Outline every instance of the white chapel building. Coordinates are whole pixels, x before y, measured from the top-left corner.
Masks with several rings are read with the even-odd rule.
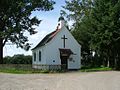
[[[48,69],[46,70],[55,69],[80,69],[81,65],[81,46],[75,39],[67,28],[66,29],[64,18],[61,16],[59,19],[58,25],[55,31],[54,31],[47,35],[41,40],[39,44],[32,49],[32,54],[33,58],[32,63],[32,67],[36,69]]]

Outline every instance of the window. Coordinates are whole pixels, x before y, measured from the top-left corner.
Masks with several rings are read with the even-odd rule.
[[[39,51],[39,61],[41,61],[41,51]]]
[[[36,53],[34,53],[34,61],[36,61]]]

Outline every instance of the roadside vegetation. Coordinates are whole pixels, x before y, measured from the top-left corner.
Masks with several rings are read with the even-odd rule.
[[[6,73],[21,74],[26,74],[41,73],[64,73],[69,71],[65,70],[43,70],[33,69],[32,66],[32,56],[28,55],[29,56],[26,56],[22,54],[18,54],[11,57],[9,56],[4,57],[4,64],[0,64],[0,72],[2,73]],[[93,59],[89,59],[89,63],[87,60],[86,62],[82,60],[82,63],[84,63],[81,69],[77,71],[80,72],[90,72],[103,71],[107,71],[114,70],[114,68],[106,67],[102,66],[98,66],[97,62],[96,64],[94,57]]]
[[[29,70],[14,68],[3,68],[1,69],[0,67],[0,72],[2,73],[6,73],[19,74],[29,74],[42,73],[44,74],[47,73],[45,74],[50,73],[64,73],[68,71],[62,70],[43,70],[29,69]],[[110,71],[114,69],[107,67],[98,67],[96,68],[82,68],[77,72],[81,71],[79,72],[92,72],[105,71]]]
[[[45,74],[46,73],[62,73],[67,71],[63,70],[45,70],[33,69],[31,65],[27,65],[27,68],[23,67],[25,68],[17,67],[13,66],[8,68],[8,65],[7,67],[6,65],[7,68],[3,67],[5,68],[1,68],[0,66],[0,73],[6,73],[19,74],[30,74],[41,73]],[[24,66],[26,65],[22,65],[20,66]]]
[[[80,71],[83,72],[90,72],[103,71],[110,71],[114,69],[107,67],[100,67],[92,68],[88,68],[82,67]]]
[[[32,57],[33,56],[29,55],[26,56],[22,54],[19,54],[12,56],[13,57],[9,56],[4,57],[3,62],[4,60],[3,64],[32,64]]]

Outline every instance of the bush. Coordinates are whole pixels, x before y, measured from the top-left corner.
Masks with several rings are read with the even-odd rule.
[[[28,55],[26,56],[22,54],[16,54],[18,55],[14,55],[13,57],[8,56],[4,57],[4,64],[32,64],[32,56]]]

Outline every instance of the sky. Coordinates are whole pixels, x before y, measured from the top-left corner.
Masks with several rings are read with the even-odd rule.
[[[29,51],[26,51],[20,48],[16,48],[16,45],[5,45],[4,50],[4,57],[7,56],[12,56],[16,54],[32,55],[32,53],[31,49],[37,45],[47,34],[55,30],[57,26],[58,20],[58,19],[60,16],[60,10],[64,8],[60,7],[65,5],[65,0],[53,0],[57,3],[54,5],[54,9],[51,11],[46,12],[44,11],[40,12],[42,11],[36,11],[32,13],[32,16],[36,16],[38,19],[42,20],[42,21],[38,27],[36,27],[36,29],[38,32],[37,34],[33,35],[28,35],[29,41],[29,43],[32,43],[31,48]]]

